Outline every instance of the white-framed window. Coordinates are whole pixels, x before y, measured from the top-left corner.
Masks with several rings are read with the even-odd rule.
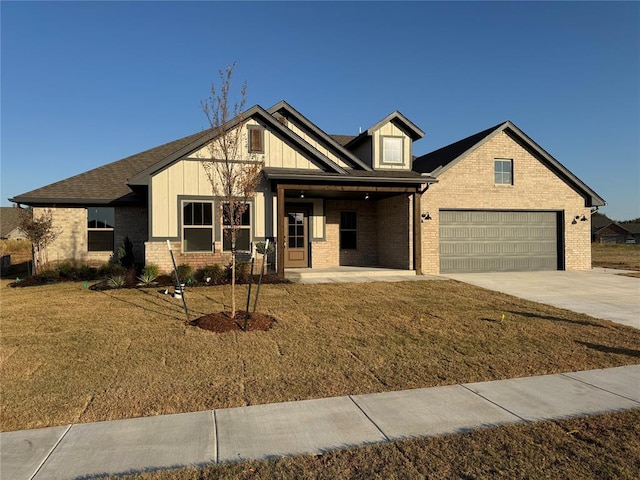
[[[382,139],[382,163],[393,164],[403,164],[403,137],[397,137],[383,136]]]
[[[340,221],[340,249],[348,249],[353,250],[357,249],[357,215],[355,211],[342,211]]]
[[[239,224],[235,226],[237,227],[235,245],[236,251],[247,251],[250,249],[251,235],[251,204],[245,203],[244,210],[241,214]],[[229,205],[228,203],[222,203],[222,211],[223,243],[223,251],[231,251],[231,236],[230,232],[231,228],[231,218],[233,218],[235,212],[230,212]]]
[[[182,248],[184,252],[211,252],[213,249],[214,231],[213,216],[213,202],[183,201],[182,208]]]
[[[247,127],[248,135],[248,153],[264,153],[264,130],[262,127],[255,125],[250,125]]]
[[[114,251],[114,236],[115,214],[115,209],[108,207],[87,207],[88,229],[87,239],[88,251]]]
[[[497,185],[513,185],[513,159],[496,159],[494,162],[494,183]]]

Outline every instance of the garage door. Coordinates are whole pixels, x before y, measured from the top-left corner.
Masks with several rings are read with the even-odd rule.
[[[558,212],[488,211],[466,211],[440,210],[440,269],[441,273],[466,272],[515,271],[558,270]]]

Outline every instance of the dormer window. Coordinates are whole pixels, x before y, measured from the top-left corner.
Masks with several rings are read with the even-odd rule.
[[[384,136],[382,139],[382,163],[387,164],[400,164],[400,165],[404,163],[403,152],[403,137],[396,137]]]
[[[262,127],[255,125],[248,125],[248,149],[249,153],[264,153],[264,130]]]

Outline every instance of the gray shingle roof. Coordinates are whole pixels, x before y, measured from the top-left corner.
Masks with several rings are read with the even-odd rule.
[[[10,201],[29,205],[62,204],[85,204],[138,203],[147,199],[141,198],[126,184],[127,179],[201,137],[207,132],[199,132],[139,153],[77,175],[14,197]]]
[[[439,168],[447,165],[459,157],[465,152],[473,147],[492,133],[504,124],[504,122],[490,128],[477,133],[451,144],[429,153],[416,158],[413,163],[413,169],[420,172],[426,173],[430,173]]]
[[[8,236],[14,229],[18,227],[19,223],[19,216],[20,210],[15,207],[0,207],[0,238],[4,238]]]

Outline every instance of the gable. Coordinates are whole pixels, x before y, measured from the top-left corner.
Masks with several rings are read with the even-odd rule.
[[[511,122],[507,121],[499,125],[483,131],[435,151],[415,159],[413,163],[414,170],[423,173],[428,173],[437,178],[477,151],[487,143],[497,138],[503,139],[503,146],[510,144],[504,140],[507,136],[512,143],[517,144],[532,157],[536,159],[558,178],[580,195],[585,199],[585,206],[603,206],[606,202],[598,194],[585,184],[571,172]],[[507,153],[501,154],[498,147],[495,158],[510,158]]]
[[[568,204],[577,210],[586,207],[587,200],[582,192],[576,191],[575,187],[548,167],[543,161],[505,131],[498,131],[475,148],[465,154],[438,175],[438,183],[430,188],[429,194],[438,192],[448,208],[483,209],[507,209],[564,210]],[[513,184],[495,184],[495,160],[512,160]]]
[[[312,156],[295,147],[291,142],[287,142],[283,137],[263,123],[255,119],[249,119],[244,124],[237,127],[242,129],[239,156],[238,160],[247,161],[253,159],[264,162],[265,167],[290,168],[309,170],[330,170]],[[250,154],[248,150],[248,129],[252,127],[257,127],[263,131],[264,153]],[[186,158],[201,160],[212,159],[211,145],[213,140],[190,154]],[[341,166],[346,166],[343,164],[335,163]],[[315,148],[314,143],[309,144]],[[332,157],[327,157],[333,161]]]

